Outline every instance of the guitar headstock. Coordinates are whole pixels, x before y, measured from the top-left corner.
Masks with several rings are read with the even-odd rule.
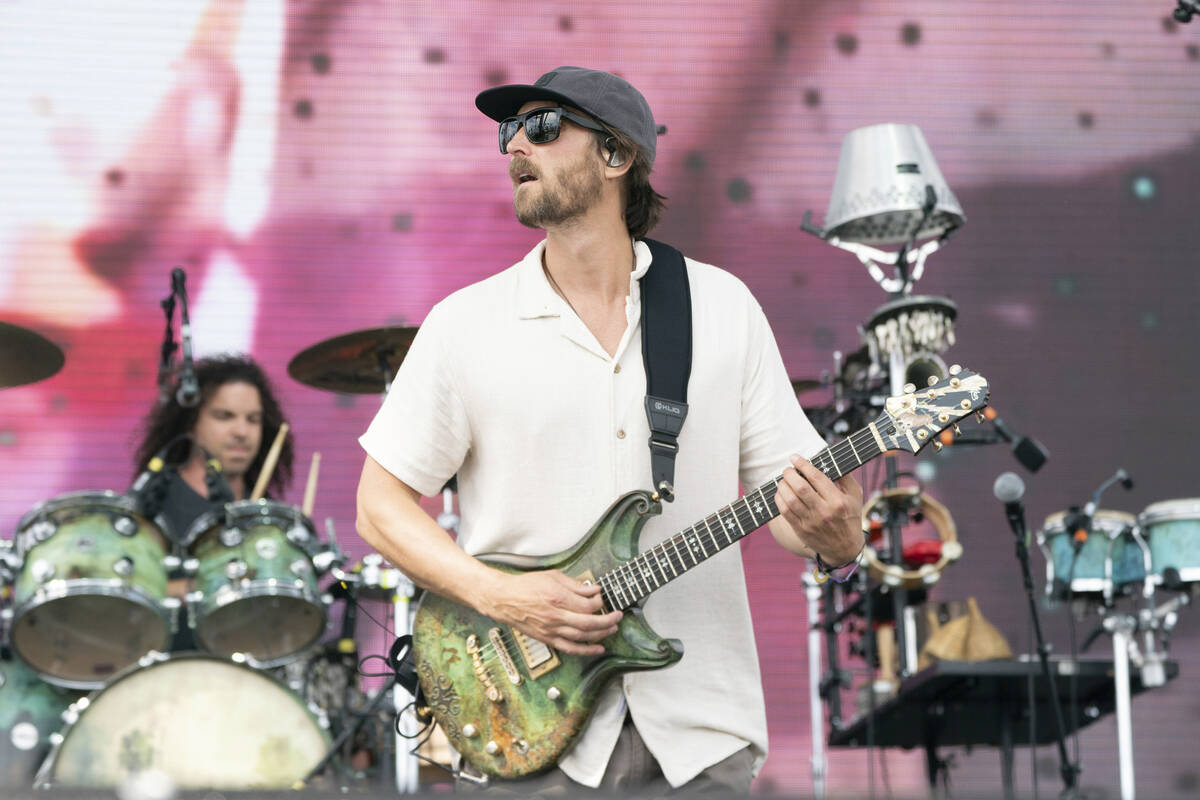
[[[988,405],[988,384],[983,377],[955,365],[950,368],[948,377],[925,388],[906,387],[915,390],[886,399],[883,418],[888,423],[879,432],[891,445],[891,449],[901,449],[916,453],[932,442],[937,450],[942,448],[937,436],[950,427],[957,433],[957,422],[973,412],[978,413]]]

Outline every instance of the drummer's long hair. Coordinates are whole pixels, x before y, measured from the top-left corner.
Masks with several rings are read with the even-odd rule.
[[[239,355],[221,355],[197,360],[194,365],[201,395],[200,404],[191,408],[182,407],[175,399],[173,391],[166,404],[156,404],[142,422],[143,437],[134,457],[134,477],[138,475],[154,455],[174,439],[178,439],[168,450],[164,459],[168,465],[183,464],[191,455],[191,441],[183,436],[194,429],[200,410],[218,388],[229,383],[245,383],[255,386],[259,391],[263,412],[261,445],[245,476],[247,494],[257,481],[268,451],[284,421],[283,414],[267,376],[258,364],[248,357]],[[293,459],[293,437],[289,431],[284,441],[273,474],[267,487],[268,494],[279,498],[292,479]]]

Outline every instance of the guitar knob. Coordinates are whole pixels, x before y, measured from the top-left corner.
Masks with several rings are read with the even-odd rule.
[[[470,738],[474,738],[478,732],[476,728],[473,724],[468,724],[463,727],[462,732],[465,737]]]
[[[485,746],[485,751],[490,755],[496,755],[499,751],[499,747],[495,741],[489,741]]]
[[[557,701],[561,696],[561,691],[555,686],[551,686],[547,691],[547,698],[553,701]]]

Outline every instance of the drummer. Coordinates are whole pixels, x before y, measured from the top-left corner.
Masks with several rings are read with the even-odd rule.
[[[172,397],[164,404],[155,404],[142,423],[143,437],[133,460],[137,476],[156,454],[166,462],[167,487],[159,520],[173,541],[180,542],[198,517],[233,500],[245,500],[258,478],[269,448],[285,419],[264,370],[248,356],[223,355],[197,360],[195,369],[201,397],[198,406],[186,409]],[[291,479],[293,460],[292,435],[287,433],[265,493],[281,497]],[[206,465],[205,453],[220,463],[219,473]]]

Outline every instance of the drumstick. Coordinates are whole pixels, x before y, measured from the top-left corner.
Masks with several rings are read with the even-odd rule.
[[[311,464],[302,505],[302,512],[304,516],[311,518],[315,500],[321,456],[320,452],[314,452],[312,458]]]
[[[267,455],[262,468],[250,497],[249,500],[257,500],[261,498],[271,477],[289,429],[289,424],[283,421]]]

